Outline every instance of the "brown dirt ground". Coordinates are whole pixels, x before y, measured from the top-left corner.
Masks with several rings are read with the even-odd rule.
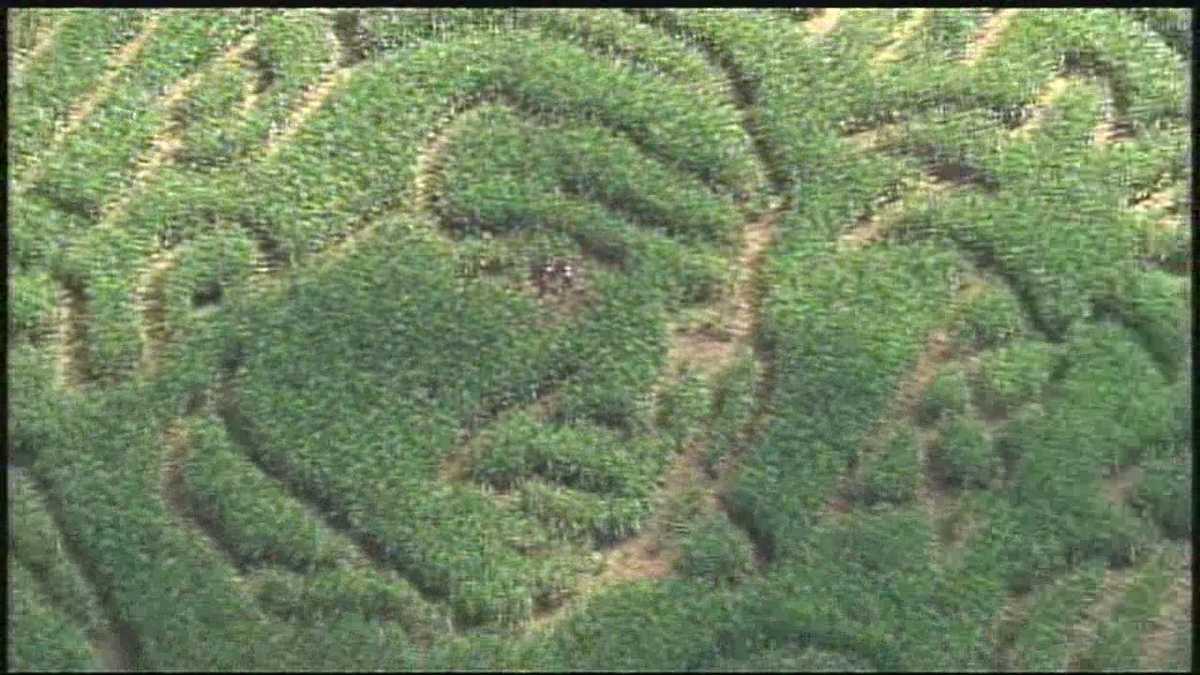
[[[951,182],[936,180],[929,176],[922,176],[921,180],[901,199],[888,203],[848,232],[839,237],[839,246],[844,250],[857,250],[883,240],[890,226],[910,207],[921,200],[936,197],[952,187]]]
[[[812,34],[818,36],[824,36],[831,32],[836,26],[839,20],[842,10],[835,8],[827,8],[820,11],[820,13],[803,24],[806,29]]]
[[[168,272],[174,267],[177,261],[177,256],[174,250],[163,250],[152,256],[139,278],[135,291],[135,308],[142,317],[140,326],[143,348],[142,370],[149,375],[156,371],[158,359],[167,336],[165,297],[165,285]]]
[[[1183,634],[1192,632],[1193,625],[1191,545],[1189,545],[1176,579],[1164,595],[1164,600],[1159,613],[1154,622],[1154,627],[1142,640],[1141,670],[1164,671],[1170,666],[1168,659],[1170,649],[1174,646]]]

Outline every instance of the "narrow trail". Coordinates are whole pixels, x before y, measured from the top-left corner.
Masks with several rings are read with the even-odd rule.
[[[888,39],[887,46],[872,58],[871,65],[877,67],[896,62],[902,49],[929,17],[929,9],[913,9],[910,17],[895,27]]]
[[[247,591],[244,575],[244,567],[231,550],[203,520],[196,515],[188,500],[183,468],[192,449],[185,429],[177,421],[170,424],[164,433],[164,440],[167,450],[164,455],[160,473],[160,492],[163,503],[180,528],[195,535],[208,548],[224,558],[233,570],[232,579],[238,590],[248,602],[253,602]]]
[[[842,504],[847,498],[851,485],[860,479],[866,459],[882,451],[889,432],[903,424],[913,424],[924,394],[938,374],[941,367],[955,357],[954,331],[945,326],[953,326],[964,308],[987,287],[981,279],[969,278],[950,301],[947,311],[948,318],[942,326],[931,333],[913,368],[902,379],[871,432],[864,441],[854,471],[846,473],[827,503],[826,513],[846,510]],[[931,523],[935,523],[949,497],[935,479],[927,451],[928,442],[918,442],[918,462],[923,474],[917,490],[917,502],[926,513]]]
[[[34,43],[32,47],[27,50],[15,50],[11,52],[10,67],[10,81],[14,87],[20,85],[26,69],[43,55],[53,44],[58,34],[61,30],[64,18],[59,16],[54,22],[47,25],[42,25],[35,29]],[[9,38],[10,44],[12,39],[10,34]],[[12,20],[11,14],[8,19]]]
[[[1014,670],[1016,665],[1013,650],[1015,641],[1018,636],[1018,632],[1034,602],[1036,595],[1030,590],[1009,597],[994,617],[989,627],[989,640],[993,646],[993,667],[995,671],[1006,672]]]
[[[619,583],[667,578],[673,574],[673,566],[678,554],[670,544],[673,514],[665,507],[672,497],[694,488],[701,489],[703,509],[711,515],[727,511],[722,498],[732,473],[728,468],[746,448],[741,446],[733,452],[715,478],[710,476],[704,464],[706,442],[697,439],[674,458],[663,474],[662,485],[654,497],[656,503],[649,521],[637,534],[602,552],[602,572],[581,581],[570,598],[559,606],[536,612],[526,630],[541,632],[550,630],[585,604],[592,593]],[[705,372],[716,373],[729,367],[740,346],[752,348],[755,325],[757,274],[766,250],[772,240],[774,223],[782,214],[782,208],[778,208],[743,226],[742,248],[738,261],[739,267],[748,273],[737,284],[723,336],[706,333],[672,335],[664,373],[673,373],[684,360],[702,365]],[[761,552],[756,550],[755,559],[760,569],[767,563]],[[692,361],[699,356],[705,357],[702,362]]]
[[[212,72],[241,59],[256,44],[256,35],[250,33],[207,66],[188,76],[175,82],[155,104],[168,115],[164,123],[150,141],[150,147],[135,160],[136,169],[129,185],[117,198],[103,206],[97,227],[106,228],[119,221],[135,196],[140,193],[162,165],[172,160],[182,147],[184,126],[170,119],[170,112],[177,106]]]
[[[901,217],[915,204],[922,200],[931,200],[940,196],[952,187],[953,183],[941,180],[924,173],[913,188],[909,189],[902,198],[888,203],[868,217],[862,220],[852,229],[839,237],[838,244],[840,249],[846,251],[859,250],[883,240],[891,227]]]
[[[134,292],[135,308],[142,318],[138,325],[142,344],[142,358],[141,371],[151,377],[157,370],[161,354],[168,336],[166,309],[165,286],[168,274],[178,262],[178,255],[176,249],[163,249],[152,256],[140,275]]]
[[[1125,596],[1125,593],[1135,580],[1136,576],[1141,570],[1137,568],[1118,569],[1106,569],[1096,602],[1087,608],[1084,620],[1069,629],[1065,637],[1068,642],[1078,648],[1069,653],[1064,664],[1065,671],[1080,672],[1080,661],[1084,658],[1098,637],[1097,632],[1100,625],[1109,618]]]
[[[35,165],[22,167],[21,171],[27,174],[18,181],[14,181],[14,192],[18,197],[28,191],[39,179],[42,165],[39,160],[58,151],[65,139],[77,131],[80,127],[110,93],[115,81],[141,52],[146,43],[157,30],[160,20],[160,14],[152,11],[141,31],[133,40],[119,48],[109,60],[109,67],[94,88],[79,102],[72,106],[48,143],[44,152],[39,157],[30,159]]]
[[[1052,79],[1043,87],[1031,109],[1028,117],[1024,122],[1009,132],[1009,138],[1015,140],[1025,140],[1030,135],[1039,129],[1049,114],[1056,99],[1064,93],[1072,81],[1070,77],[1059,75]]]
[[[89,374],[89,356],[87,342],[87,323],[88,307],[87,296],[82,288],[69,285],[61,285],[57,295],[57,338],[56,379],[60,387],[67,389],[76,389],[87,382]]]
[[[332,56],[326,64],[324,72],[317,84],[309,88],[302,94],[299,104],[280,128],[273,128],[261,152],[263,158],[270,158],[295,137],[308,121],[325,103],[331,94],[347,82],[356,70],[356,66],[343,66],[342,46],[335,33],[331,22],[326,31],[326,40]]]
[[[1002,9],[995,12],[981,25],[978,36],[967,45],[966,53],[962,61],[963,65],[970,67],[976,65],[993,46],[1000,41],[1007,27],[1020,10],[1016,9]]]
[[[816,36],[824,36],[830,33],[838,24],[841,14],[843,10],[839,8],[824,8],[814,17],[803,23],[805,29],[812,34]]]

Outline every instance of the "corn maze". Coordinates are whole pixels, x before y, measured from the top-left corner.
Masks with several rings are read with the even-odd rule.
[[[964,670],[1191,669],[1191,14],[1190,10],[974,10],[28,9],[8,12],[9,203],[8,662],[13,670]]]

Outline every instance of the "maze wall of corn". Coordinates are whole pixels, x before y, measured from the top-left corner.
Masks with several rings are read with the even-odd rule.
[[[12,670],[1190,670],[1192,655],[1191,11],[1180,9],[973,9],[836,10],[188,9],[28,9],[8,11],[7,663]]]

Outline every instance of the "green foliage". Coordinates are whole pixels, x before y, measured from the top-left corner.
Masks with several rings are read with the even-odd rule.
[[[870,504],[885,502],[896,504],[903,504],[913,499],[922,478],[922,468],[919,462],[919,454],[918,441],[914,432],[906,428],[899,430],[891,436],[883,450],[877,458],[869,459],[864,468],[864,478],[856,496]]]
[[[306,575],[270,569],[257,572],[252,581],[257,598],[265,610],[286,620],[319,623],[354,614],[373,621],[399,623],[407,635],[428,640],[437,632],[447,629],[449,619],[416,592],[411,586],[401,579],[360,569],[343,567]]]
[[[1029,610],[1023,621],[1013,629],[1012,652],[1015,657],[1015,663],[1004,664],[1006,668],[1031,671],[1065,670],[1069,644],[1064,638],[1083,618],[1083,610],[1098,598],[1104,573],[1104,565],[1089,563],[1048,585],[1034,590]]]
[[[680,557],[676,563],[676,568],[684,577],[714,584],[733,583],[741,580],[753,571],[752,545],[744,531],[731,523],[721,514],[691,523],[682,541]]]
[[[222,535],[223,540],[244,564],[280,564],[297,571],[308,572],[333,566],[339,558],[339,543],[327,529],[273,481],[234,448],[218,420],[206,419],[191,425],[179,442],[188,444],[189,455],[183,473],[185,495],[199,518],[212,524]]]
[[[482,455],[474,462],[473,475],[476,480],[489,483],[498,488],[507,489],[523,477],[537,474],[571,487],[595,493],[645,497],[661,462],[653,446],[625,443],[615,434],[600,427],[582,424],[557,428],[542,424],[523,414],[514,414],[480,440]]]
[[[986,291],[971,301],[965,309],[962,317],[963,325],[956,337],[961,346],[976,349],[985,349],[998,346],[1011,339],[1020,336],[1026,332],[1023,309],[1015,296],[1007,288],[1001,287],[989,286]]]
[[[1137,485],[1135,493],[1135,503],[1146,511],[1162,528],[1169,537],[1176,539],[1188,538],[1192,532],[1193,495],[1192,488],[1192,453],[1184,448],[1173,457],[1158,457],[1145,465],[1145,473]]]
[[[540,522],[551,532],[568,541],[584,540],[599,546],[608,545],[632,535],[639,531],[649,514],[649,503],[645,497],[619,495],[615,496],[599,495],[582,490],[558,486],[536,479],[523,479],[515,487],[519,508]],[[534,540],[520,543],[522,547],[537,548],[541,542]]]
[[[1172,580],[1172,572],[1187,574],[1184,570],[1174,571],[1167,564],[1169,557],[1161,553],[1142,568],[1113,611],[1098,627],[1096,638],[1090,650],[1080,659],[1079,668],[1087,671],[1132,669],[1137,667],[1141,656],[1141,640],[1158,614],[1163,597]]]
[[[85,636],[66,616],[44,602],[37,592],[37,583],[28,569],[11,555],[8,558],[8,609],[6,637],[6,656],[9,667],[16,671],[44,671],[53,672],[90,670],[97,667]]]
[[[705,379],[694,371],[689,369],[684,371],[678,380],[667,385],[660,396],[655,424],[658,429],[669,437],[676,451],[681,451],[693,440],[701,434],[707,422],[711,404],[709,388]]]
[[[977,389],[981,404],[990,409],[1001,411],[1010,411],[1026,401],[1035,400],[1049,382],[1059,360],[1059,350],[1052,344],[1035,340],[1020,340],[984,353],[980,360]]]
[[[937,421],[944,416],[958,415],[964,412],[970,400],[970,393],[966,374],[962,367],[957,364],[943,368],[927,389],[919,411],[919,418],[922,423],[929,424]]]
[[[62,536],[36,492],[33,482],[23,473],[10,468],[8,478],[9,505],[11,517],[8,540],[9,552],[22,567],[42,580],[40,588],[49,596],[45,599],[70,619],[75,629],[91,634],[98,629],[103,620],[101,608],[78,568],[68,557]]]
[[[983,424],[967,416],[959,415],[948,420],[942,428],[934,453],[934,460],[948,482],[954,485],[968,487],[987,487],[999,470],[999,458],[995,455],[991,441]]]
[[[149,14],[129,8],[114,11],[56,10],[58,29],[44,57],[28,64],[19,78],[13,80],[8,90],[8,102],[10,113],[10,176],[20,179],[23,172],[19,169],[52,138],[57,120],[65,116],[71,105],[92,88],[108,65],[108,60],[97,55],[109,53],[137,35]],[[36,10],[26,16],[36,16]],[[52,81],[55,86],[44,86]]]
[[[9,335],[14,337],[21,334],[42,334],[48,332],[50,328],[57,302],[55,288],[48,274],[42,273],[29,274],[16,271],[11,278],[11,282],[8,309],[9,313]]]

